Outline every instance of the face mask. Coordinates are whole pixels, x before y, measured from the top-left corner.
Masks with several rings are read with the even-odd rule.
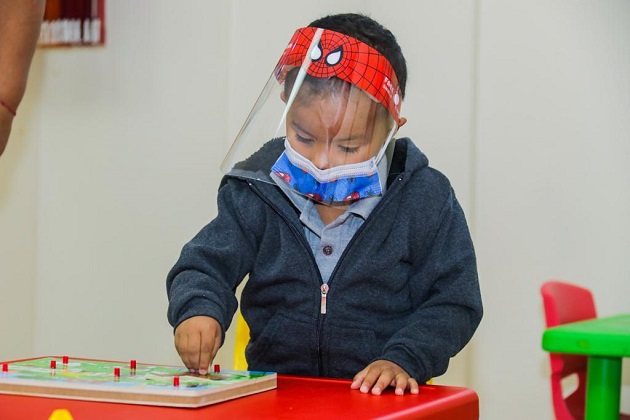
[[[367,161],[354,164],[342,165],[323,170],[318,168],[309,160],[301,155],[291,147],[289,141],[285,139],[285,151],[276,162],[272,168],[272,172],[294,190],[310,199],[327,204],[338,202],[349,202],[368,197],[378,196],[382,194],[380,179],[377,166],[382,157],[393,134],[393,129],[391,134],[377,155]]]

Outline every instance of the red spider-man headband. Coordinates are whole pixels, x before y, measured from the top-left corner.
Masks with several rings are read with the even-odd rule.
[[[313,27],[306,27],[297,30],[294,34],[278,63],[276,69],[281,69],[287,66],[302,66],[305,59],[309,59],[305,71],[311,76],[319,78],[337,77],[350,83],[363,90],[385,106],[398,124],[400,120],[400,111],[402,96],[396,75],[389,61],[380,53],[368,45],[352,37],[330,30],[324,30]],[[321,31],[319,42],[312,46],[315,35]],[[282,83],[284,79],[285,72],[276,72],[277,76]],[[310,57],[307,56],[310,48]]]

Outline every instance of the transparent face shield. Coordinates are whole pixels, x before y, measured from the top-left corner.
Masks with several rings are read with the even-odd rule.
[[[300,29],[295,33],[220,168],[225,174],[275,183],[284,188],[288,188],[312,200],[327,204],[343,203],[382,194],[377,167],[398,127],[401,97],[396,77],[389,62],[378,52],[360,41],[333,31],[309,27]]]

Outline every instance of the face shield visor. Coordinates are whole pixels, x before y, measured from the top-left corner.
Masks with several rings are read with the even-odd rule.
[[[275,183],[287,187],[312,200],[326,204],[343,203],[382,194],[377,166],[400,123],[401,92],[391,64],[376,50],[356,39],[333,31],[310,27],[296,31],[223,162],[220,168],[225,174]]]

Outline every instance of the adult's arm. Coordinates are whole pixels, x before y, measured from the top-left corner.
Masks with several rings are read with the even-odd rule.
[[[30,66],[39,35],[45,7],[45,0],[0,0],[0,102],[0,156],[4,152],[11,130],[14,115],[25,93]]]

